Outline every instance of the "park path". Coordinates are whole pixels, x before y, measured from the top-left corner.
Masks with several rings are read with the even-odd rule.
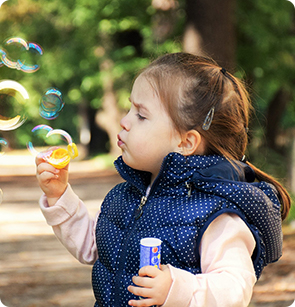
[[[38,207],[38,200],[41,194],[34,175],[34,170],[32,165],[24,167],[4,167],[0,165],[0,186],[4,194],[3,202],[0,208],[0,299],[5,306],[12,307],[93,307],[94,301],[91,286],[91,267],[81,264],[69,254],[55,237],[51,229],[46,223]],[[271,265],[265,269],[261,278],[254,288],[254,292],[250,307],[289,307],[295,299],[295,230],[290,227],[284,227],[284,247],[283,256],[279,262]],[[94,216],[102,200],[111,187],[121,180],[114,170],[99,170],[94,164],[78,162],[72,166],[70,174],[70,182],[78,196],[83,199],[90,213]]]

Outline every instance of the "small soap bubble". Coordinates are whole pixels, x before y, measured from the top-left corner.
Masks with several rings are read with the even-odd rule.
[[[3,49],[4,53],[2,53],[2,60],[3,64],[9,68],[16,69],[20,69],[21,63],[20,64],[19,59],[20,57],[23,52],[28,50],[28,46],[27,42],[23,39],[19,38],[10,38],[4,42],[6,50]]]
[[[30,42],[28,44],[28,48],[26,53],[21,56],[23,57],[19,60],[18,61],[20,65],[20,70],[27,73],[33,73],[40,69],[40,65],[38,64],[31,65],[27,63],[33,63],[37,61],[39,56],[43,55],[43,51],[41,47],[38,44]]]
[[[28,150],[35,156],[40,155],[42,156],[42,158],[57,168],[61,168],[66,166],[69,162],[71,158],[74,158],[78,155],[76,145],[72,142],[72,138],[66,131],[59,129],[53,129],[47,125],[38,125],[32,129],[34,144],[30,141],[27,145]],[[42,148],[37,149],[36,145]]]
[[[25,110],[25,105],[29,98],[28,92],[26,90],[21,84],[15,81],[11,80],[2,80],[0,83],[0,130],[4,131],[13,130],[19,127],[24,123],[26,119]]]
[[[0,138],[0,156],[2,156],[5,152],[5,150],[4,149],[8,147],[8,141],[6,139],[2,138]]]
[[[54,88],[49,88],[44,94],[41,99],[40,102],[39,113],[41,117],[48,120],[52,120],[58,117],[61,111],[64,106],[64,103],[62,98],[62,94],[58,89]]]
[[[37,125],[30,131],[34,134],[33,135],[34,142],[36,145],[43,148],[43,150],[47,150],[46,149],[42,147],[48,147],[49,145],[47,138],[47,133],[54,129],[47,125]],[[27,147],[30,152],[35,156],[39,155],[39,151],[35,149],[35,147],[33,144],[33,142],[29,141],[27,144]]]

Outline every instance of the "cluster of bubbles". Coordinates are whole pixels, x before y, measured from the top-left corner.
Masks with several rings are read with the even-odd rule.
[[[34,155],[40,155],[49,163],[57,168],[63,168],[69,163],[70,159],[75,158],[78,154],[77,148],[71,137],[66,131],[59,129],[54,129],[47,125],[38,125],[31,130],[34,141],[38,139],[38,143],[43,142],[43,147],[52,147],[43,154],[38,151],[31,141],[27,143],[28,150]],[[18,82],[11,80],[0,80],[0,131],[9,131],[14,130],[21,126],[26,120],[25,110],[29,99],[29,95],[26,89]],[[14,69],[28,73],[34,73],[41,67],[37,64],[31,64],[32,56],[38,55],[39,56],[43,55],[43,50],[37,43],[30,42],[18,37],[13,37],[4,42],[5,48],[0,47],[0,68],[4,66],[9,68]],[[53,120],[57,118],[64,106],[62,94],[57,88],[49,88],[43,94],[39,102],[39,113],[41,117],[47,120]],[[4,154],[9,145],[8,141],[4,138],[0,137],[0,156]],[[0,204],[2,203],[3,193],[0,188]],[[34,61],[37,59],[33,57]]]
[[[20,70],[27,73],[34,73],[40,68],[38,64],[31,65],[26,63],[27,61],[26,57],[26,53],[29,53],[29,55],[43,55],[43,51],[41,47],[37,44],[32,42],[28,42],[21,38],[15,37],[5,40],[4,45],[7,47],[0,49],[1,60],[0,63],[0,67],[4,65],[9,68],[14,69]],[[15,59],[8,54],[6,49],[12,47],[10,46],[18,46],[16,53],[17,53]],[[24,52],[21,51],[26,51]]]
[[[11,80],[2,80],[0,83],[0,131],[5,131],[14,130],[22,125],[26,121],[25,108],[29,99],[29,95],[25,88],[18,82]],[[62,94],[57,88],[48,88],[45,92],[39,102],[39,113],[41,117],[47,120],[52,120],[57,118],[64,106],[64,103],[62,98]],[[0,67],[5,65],[8,68],[20,70],[27,73],[31,73],[35,72],[39,69],[39,65],[29,65],[22,59],[13,59],[9,57],[7,51],[2,48],[0,51]],[[14,37],[5,41],[5,46],[15,45],[19,46],[27,52],[33,52],[43,55],[43,50],[38,44],[30,42],[18,37]],[[4,154],[3,149],[8,147],[8,143],[6,139],[1,138],[0,147],[0,155]]]

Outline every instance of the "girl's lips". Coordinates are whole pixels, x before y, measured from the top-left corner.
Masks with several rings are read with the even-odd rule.
[[[117,143],[118,147],[122,148],[121,147],[125,144],[124,143],[121,139],[119,135],[117,136],[118,138],[118,142]]]

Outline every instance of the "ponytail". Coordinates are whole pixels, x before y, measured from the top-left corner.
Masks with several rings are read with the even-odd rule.
[[[278,197],[281,204],[281,217],[283,221],[287,216],[289,212],[291,205],[291,199],[287,191],[276,179],[257,168],[252,164],[247,161],[246,163],[254,170],[256,177],[257,181],[264,181],[274,185],[278,192]]]
[[[181,133],[193,129],[199,132],[203,136],[206,141],[205,155],[217,154],[222,156],[231,161],[240,161],[245,153],[248,141],[248,133],[249,114],[252,110],[249,94],[243,82],[222,68],[212,59],[187,53],[172,53],[159,58],[143,71],[144,75],[154,88],[173,123],[175,128]],[[291,203],[290,196],[284,187],[272,177],[258,169],[254,166],[247,162],[252,167],[255,172],[257,180],[264,181],[274,185],[278,192],[278,197],[282,206],[281,215],[282,219],[286,218],[290,209]]]

